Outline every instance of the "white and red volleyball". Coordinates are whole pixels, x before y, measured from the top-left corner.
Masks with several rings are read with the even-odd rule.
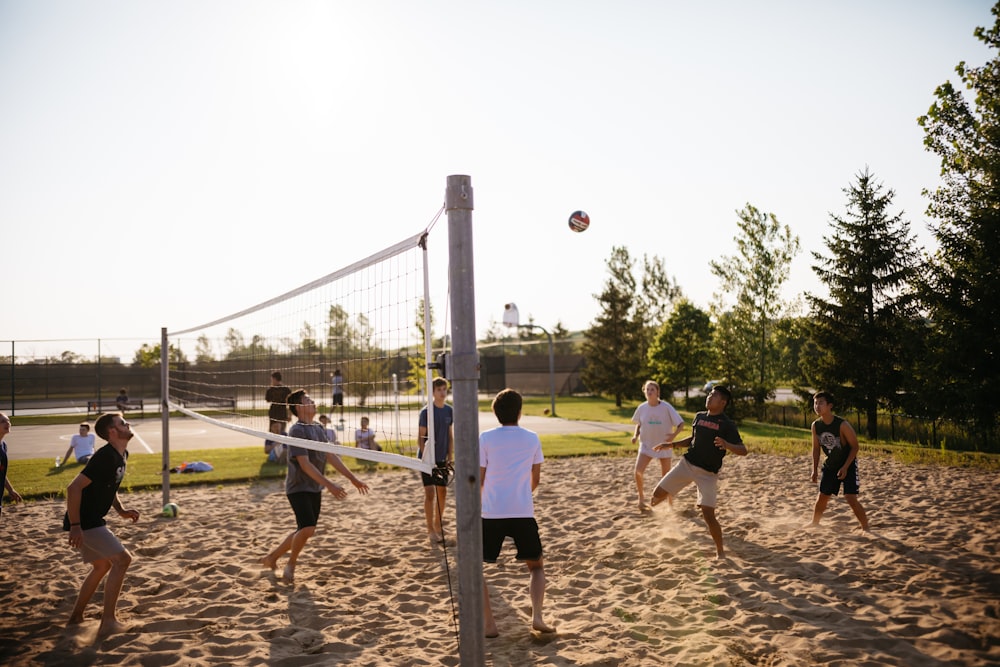
[[[590,222],[590,218],[586,212],[578,210],[573,213],[569,218],[568,223],[570,229],[575,232],[582,232],[588,229]]]

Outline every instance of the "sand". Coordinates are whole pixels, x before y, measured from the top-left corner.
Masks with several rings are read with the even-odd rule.
[[[1000,505],[995,474],[963,469],[907,466],[888,460],[862,460],[862,497],[873,531],[864,535],[845,502],[834,500],[819,529],[806,530],[816,489],[808,481],[809,460],[754,455],[727,458],[720,487],[719,515],[730,558],[719,562],[689,486],[674,506],[643,516],[634,509],[630,458],[583,458],[546,461],[536,503],[547,563],[546,619],[558,628],[553,636],[530,632],[527,575],[508,544],[497,566],[485,566],[501,636],[485,641],[487,665],[977,665],[1000,664],[1000,540],[997,535]],[[135,526],[112,517],[111,527],[135,556],[119,605],[126,632],[98,639],[99,590],[82,626],[63,628],[85,572],[59,526],[64,503],[43,501],[4,508],[0,590],[0,664],[243,665],[458,665],[457,633],[449,591],[457,589],[456,548],[432,548],[423,532],[422,493],[414,472],[365,473],[373,493],[338,502],[327,495],[317,535],[308,544],[292,585],[255,563],[294,526],[280,483],[174,490],[182,515],[173,520],[159,518],[160,492],[123,494],[126,506],[141,510],[143,517]],[[451,529],[455,510],[451,496],[445,521]]]

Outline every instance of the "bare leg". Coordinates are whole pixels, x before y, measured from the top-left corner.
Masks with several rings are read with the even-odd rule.
[[[638,503],[640,511],[647,511],[651,509],[650,505],[646,503],[644,491],[644,472],[650,461],[651,457],[640,452],[637,457],[634,472],[634,477],[637,490],[638,499]]]
[[[423,487],[424,495],[424,510],[427,529],[429,539],[433,542],[439,542],[441,538],[441,534],[440,529],[435,529],[435,515],[434,504],[435,494],[433,486]]]
[[[718,558],[725,558],[723,542],[722,529],[715,516],[715,508],[703,506],[701,506],[702,513],[716,546]]]
[[[315,532],[315,526],[307,526],[300,529],[293,534],[288,562],[285,567],[283,573],[283,578],[289,582],[294,581],[294,572],[298,557],[308,540]]]
[[[859,501],[856,494],[845,494],[845,498],[859,521],[863,530],[867,532],[869,529],[868,521],[865,510]]]
[[[546,581],[542,559],[535,561],[526,561],[530,576],[529,592],[532,605],[532,629],[539,632],[547,633],[554,632],[554,628],[544,623],[542,616],[542,611]]]
[[[85,608],[96,591],[103,577],[110,571],[112,564],[110,559],[102,559],[92,563],[92,569],[85,579],[83,583],[75,605],[68,622],[67,625],[74,625],[82,622]]]
[[[293,539],[297,531],[291,533],[271,552],[260,561],[265,566],[272,570],[276,568],[278,559],[291,549]]]
[[[654,507],[659,504],[665,500],[672,502],[670,494],[658,486],[654,488],[654,490],[650,504]]]
[[[101,621],[98,631],[98,635],[103,636],[125,631],[125,626],[118,621],[116,615],[116,607],[123,585],[126,572],[132,560],[131,554],[126,549],[111,559],[111,567],[104,588],[104,607]]]
[[[492,638],[499,636],[499,634],[492,611],[488,588],[484,578],[483,589],[484,611],[484,621],[485,637]]]
[[[814,509],[813,519],[811,525],[814,526],[819,525],[822,516],[830,500],[830,496],[825,494],[818,494]]]

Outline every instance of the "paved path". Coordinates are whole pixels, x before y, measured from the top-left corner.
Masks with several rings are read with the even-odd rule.
[[[45,458],[55,460],[55,456],[63,456],[68,448],[70,437],[78,431],[73,424],[55,425],[17,425],[15,416],[11,432],[5,439],[8,446],[8,455],[11,460]],[[263,445],[260,439],[227,429],[215,427],[191,418],[172,418],[170,424],[170,451],[198,449],[231,448]],[[540,434],[592,433],[606,431],[628,433],[634,428],[631,424],[566,420],[557,418],[527,416],[522,419],[521,425]],[[144,420],[129,418],[135,437],[129,446],[130,453],[160,453],[162,449],[161,421],[158,417]],[[497,423],[492,413],[479,413],[480,431],[492,429]],[[103,444],[98,437],[98,446]]]

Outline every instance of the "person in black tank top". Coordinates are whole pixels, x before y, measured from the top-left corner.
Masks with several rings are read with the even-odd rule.
[[[831,497],[838,494],[842,484],[845,499],[858,519],[863,530],[869,531],[866,513],[858,499],[860,487],[857,463],[859,446],[856,434],[848,422],[833,413],[834,399],[830,392],[822,391],[815,394],[813,400],[814,412],[820,417],[812,423],[813,457],[811,480],[815,484],[819,479],[819,491],[816,501],[811,526],[818,525]],[[826,456],[820,479],[819,462],[821,449]]]

